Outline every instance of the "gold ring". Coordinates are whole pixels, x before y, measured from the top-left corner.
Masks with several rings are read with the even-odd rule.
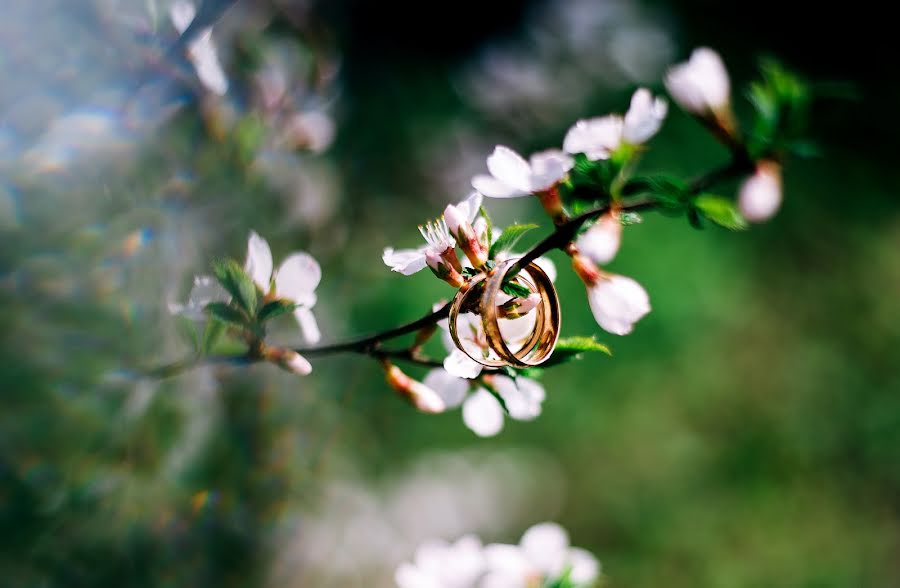
[[[455,345],[469,357],[480,364],[490,367],[510,366],[515,367],[527,367],[539,365],[548,359],[552,353],[559,336],[561,322],[559,301],[554,286],[544,271],[533,261],[509,281],[539,295],[540,301],[532,311],[521,317],[512,319],[499,317],[497,297],[514,298],[503,292],[503,286],[506,276],[517,260],[511,259],[501,263],[489,273],[476,276],[454,297],[449,316],[449,330]]]

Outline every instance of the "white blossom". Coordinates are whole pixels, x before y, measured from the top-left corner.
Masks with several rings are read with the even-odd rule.
[[[563,149],[568,153],[572,154],[583,153],[589,160],[593,161],[609,159],[613,151],[617,149],[621,143],[624,126],[624,121],[620,115],[607,115],[606,116],[577,121],[569,130],[564,138]]]
[[[518,545],[494,544],[486,546],[484,550],[488,572],[479,588],[528,588],[534,585],[542,585],[558,580],[567,572],[570,580],[578,587],[588,586],[595,582],[600,572],[600,564],[593,555],[583,549],[570,547],[568,535],[562,527],[555,523],[545,522],[533,526],[526,531]]]
[[[172,303],[168,304],[169,310],[172,314],[180,314],[192,320],[202,320],[206,318],[205,307],[212,302],[227,302],[230,298],[228,294],[216,280],[210,276],[201,275],[194,277],[193,285],[186,304]]]
[[[519,197],[548,190],[561,180],[574,165],[573,159],[562,151],[555,149],[548,150],[533,154],[528,161],[512,149],[498,144],[487,160],[487,165],[490,175],[477,175],[472,180],[472,186],[480,193],[488,197],[501,198]]]
[[[220,96],[226,94],[228,87],[228,80],[219,61],[217,53],[212,37],[212,28],[208,27],[200,31],[187,47],[187,55],[193,66],[201,83],[210,91]],[[170,7],[169,15],[174,27],[180,34],[184,32],[195,18],[196,9],[193,3],[187,0],[176,0]]]
[[[307,375],[311,373],[312,367],[308,360],[301,355],[292,350],[287,350],[284,354],[281,364],[286,370],[298,375]]]
[[[776,163],[771,161],[762,161],[757,164],[755,173],[746,179],[740,186],[738,203],[741,214],[750,222],[761,222],[769,219],[779,210],[782,200],[782,183],[780,166]]]
[[[632,96],[629,109],[624,118],[622,139],[629,143],[635,145],[644,143],[656,134],[660,128],[668,110],[668,104],[663,98],[659,97],[654,98],[649,90],[645,88],[639,88]]]
[[[399,588],[472,588],[484,572],[485,560],[481,540],[472,535],[466,535],[452,544],[439,540],[427,541],[417,548],[413,563],[403,562],[395,571],[395,580]]]
[[[620,335],[625,335],[631,332],[635,323],[650,312],[649,296],[642,286],[634,280],[624,276],[612,274],[605,274],[588,286],[588,294],[589,304],[593,314],[601,328],[613,334]]]
[[[600,217],[596,222],[577,238],[576,243],[577,249],[595,263],[601,265],[605,265],[611,262],[617,253],[621,244],[622,226],[617,213],[611,211]]]
[[[666,88],[678,104],[687,111],[698,116],[705,116],[711,113],[718,113],[729,107],[730,97],[730,80],[722,59],[714,50],[703,47],[694,50],[688,61],[671,67],[665,78]]]
[[[402,249],[396,250],[390,247],[384,249],[382,258],[384,263],[393,270],[407,276],[419,272],[427,266],[426,253],[430,251],[439,256],[448,249],[455,247],[455,240],[451,235],[443,218],[419,227],[419,230],[426,242],[425,246],[415,249]],[[479,193],[472,193],[463,201],[455,205],[455,209],[470,223],[475,219],[480,209],[482,197]]]
[[[288,300],[297,305],[294,311],[294,316],[307,342],[316,343],[320,338],[320,332],[315,318],[311,310],[317,300],[315,290],[321,279],[321,268],[312,256],[304,252],[295,252],[288,256],[274,272],[271,251],[267,241],[252,231],[248,240],[248,251],[244,270],[265,294],[273,293],[276,298]]]

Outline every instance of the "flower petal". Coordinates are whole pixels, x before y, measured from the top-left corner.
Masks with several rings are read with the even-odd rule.
[[[517,153],[508,147],[498,145],[492,154],[487,160],[487,166],[491,174],[502,182],[517,189],[527,192],[531,192],[531,177],[532,171],[528,162]]]
[[[531,191],[537,192],[547,190],[561,180],[574,166],[574,159],[564,152],[558,149],[550,149],[534,154],[530,157],[531,173]]]
[[[541,412],[541,405],[545,398],[545,391],[542,385],[536,381],[525,377],[520,377],[515,380],[506,376],[498,375],[494,377],[494,387],[505,402],[511,418],[518,420],[534,420]]]
[[[498,401],[488,392],[481,388],[468,397],[463,404],[462,413],[464,424],[477,435],[481,437],[487,437],[494,436],[502,430],[504,417],[502,409]]]
[[[477,191],[472,193],[464,200],[455,206],[458,212],[470,223],[472,223],[478,215],[483,200],[482,195]]]
[[[524,534],[520,542],[522,550],[531,563],[547,576],[554,578],[562,574],[567,563],[569,543],[569,538],[565,530],[558,524],[551,522],[543,522],[530,527]]]
[[[503,182],[490,175],[477,175],[472,180],[472,185],[474,189],[485,196],[495,198],[514,198],[529,195],[529,192],[518,189]]]
[[[310,344],[314,344],[319,342],[321,335],[317,322],[311,310],[308,307],[302,306],[294,309],[294,314],[305,340]]]
[[[742,215],[750,222],[761,222],[769,219],[779,210],[782,200],[782,185],[780,168],[777,163],[769,161],[762,161],[758,163],[756,172],[742,183],[740,188],[738,205]]]
[[[643,287],[633,279],[617,274],[602,278],[588,289],[589,304],[596,320],[603,329],[613,334],[620,335],[625,335],[633,331],[633,325],[650,311],[649,297]]]
[[[570,569],[569,577],[571,581],[580,586],[593,584],[599,576],[601,567],[600,563],[595,556],[586,550],[579,548],[571,548],[568,552],[568,565]]]
[[[394,250],[393,248],[385,248],[382,257],[384,263],[391,268],[391,270],[408,276],[418,272],[425,268],[426,264],[425,249],[427,248]]]
[[[687,111],[696,115],[704,115],[710,110],[715,111],[727,106],[730,100],[730,80],[725,66],[720,57],[714,50],[707,48],[699,48],[694,50],[688,61],[674,66],[667,72],[664,82],[667,89],[678,104]]]
[[[481,372],[483,366],[469,357],[461,350],[454,348],[443,361],[444,369],[450,374],[458,378],[472,379],[477,377]]]
[[[309,306],[309,295],[313,293],[321,280],[321,269],[317,261],[310,254],[303,252],[297,252],[287,257],[280,265],[275,275],[275,290],[278,297],[288,299]]]
[[[444,369],[438,368],[429,371],[422,383],[436,392],[443,400],[446,408],[453,408],[460,405],[464,399],[469,389],[469,384],[468,380],[452,375]]]
[[[616,214],[607,213],[577,238],[576,245],[579,251],[585,255],[595,263],[601,265],[605,265],[612,261],[619,249],[621,242],[622,226]]]
[[[630,107],[624,118],[623,139],[632,144],[640,144],[645,142],[657,133],[667,113],[668,105],[666,101],[661,98],[653,98],[649,90],[645,88],[639,88],[632,96]]]
[[[608,159],[613,151],[618,147],[622,139],[623,121],[619,115],[607,115],[607,116],[578,121],[570,128],[565,137],[563,147],[566,152],[572,154],[583,153],[592,161]]]
[[[545,256],[541,256],[534,260],[534,263],[542,269],[551,282],[555,282],[558,274],[555,263],[549,258]]]
[[[264,293],[268,293],[270,288],[270,280],[272,275],[273,265],[271,250],[266,240],[260,236],[255,231],[251,231],[248,241],[248,248],[246,261],[243,269]]]

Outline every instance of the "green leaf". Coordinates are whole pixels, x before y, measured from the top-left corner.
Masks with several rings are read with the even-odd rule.
[[[204,354],[210,354],[217,344],[226,329],[226,325],[227,324],[216,318],[212,317],[207,322],[203,337],[202,350]]]
[[[561,339],[557,342],[556,348],[550,358],[539,367],[545,368],[570,362],[577,359],[580,359],[585,352],[600,352],[608,355],[612,355],[611,351],[607,345],[598,342],[592,337],[585,337],[581,336]]]
[[[720,226],[730,230],[743,230],[748,228],[748,223],[741,215],[732,201],[727,198],[710,194],[701,194],[695,198],[694,205],[699,212],[707,219]]]
[[[227,303],[221,302],[211,302],[204,308],[205,312],[216,319],[225,323],[243,327],[247,325],[247,317],[243,312]]]
[[[482,217],[485,219],[487,227],[487,243],[493,243],[493,224],[489,215],[487,211],[484,206],[481,206],[479,211]]]
[[[500,252],[509,250],[514,246],[523,235],[529,231],[538,227],[538,224],[514,224],[505,228],[497,239],[490,247],[489,256],[493,260]]]
[[[200,336],[198,332],[197,322],[182,315],[176,316],[176,327],[179,333],[191,347],[196,352],[200,350]]]
[[[297,305],[287,300],[279,299],[265,303],[259,311],[257,315],[258,322],[262,323],[278,316],[292,312],[297,306]]]
[[[218,260],[213,263],[213,273],[219,282],[238,304],[242,308],[251,316],[255,314],[257,299],[257,287],[236,261],[229,259]]]
[[[526,286],[513,282],[507,282],[501,285],[501,290],[505,293],[511,296],[521,298],[525,298],[531,294],[531,290]]]

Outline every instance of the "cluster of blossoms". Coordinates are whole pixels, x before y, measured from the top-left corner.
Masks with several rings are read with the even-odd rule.
[[[465,536],[452,543],[436,540],[419,545],[412,563],[403,563],[396,569],[395,580],[399,588],[541,588],[547,586],[571,588],[586,588],[595,584],[600,574],[600,565],[596,558],[584,549],[571,547],[566,531],[556,523],[546,522],[532,526],[525,532],[518,545],[500,544],[483,545],[477,537],[470,535]]]
[[[542,295],[519,282],[504,281],[490,302],[480,299],[477,306],[462,307],[467,291],[491,275],[500,264],[521,257],[511,251],[520,236],[535,225],[513,225],[496,233],[483,205],[484,197],[502,199],[534,196],[557,227],[555,236],[564,236],[552,245],[570,256],[573,270],[585,285],[589,307],[599,326],[610,334],[626,336],[651,309],[647,291],[634,279],[604,270],[620,250],[624,227],[639,220],[634,211],[644,207],[658,207],[685,214],[696,225],[703,218],[729,228],[741,228],[749,221],[762,221],[776,212],[781,202],[781,172],[774,147],[752,155],[742,140],[731,107],[730,80],[720,57],[712,49],[700,48],[686,62],[670,68],[664,83],[675,101],[730,149],[741,170],[753,171],[740,185],[736,208],[730,201],[672,181],[632,177],[638,158],[661,127],[668,112],[668,102],[642,87],[633,93],[627,112],[579,120],[566,132],[561,148],[547,149],[525,158],[507,146],[498,145],[486,160],[487,172],[471,179],[474,191],[463,200],[446,206],[441,216],[418,227],[425,244],[413,249],[385,248],[382,259],[391,270],[409,276],[426,268],[457,291],[453,328],[436,312],[446,304],[436,304],[433,323],[424,324],[411,347],[391,352],[380,351],[381,338],[349,349],[369,354],[381,361],[389,385],[420,411],[436,414],[461,405],[464,424],[479,436],[494,436],[502,430],[505,417],[528,421],[539,416],[546,393],[537,379],[543,368],[589,350],[607,350],[593,339],[559,342],[551,362],[526,369],[508,358],[492,364],[498,330],[511,355],[535,343],[538,308],[546,315]],[[312,366],[295,349],[266,346],[265,322],[283,313],[293,313],[308,343],[318,342],[320,333],[311,311],[322,272],[308,253],[293,253],[275,270],[267,241],[251,232],[245,266],[219,264],[215,278],[199,276],[186,306],[175,309],[195,318],[201,309],[236,328],[249,347],[248,357],[270,361],[298,374],[309,374]],[[421,346],[440,328],[447,356],[419,382],[391,362],[393,356],[432,366],[436,362],[422,359]],[[552,287],[557,271],[551,262],[534,254],[530,258]],[[483,304],[496,304],[496,324],[488,334]],[[778,90],[759,86],[759,101],[779,99]],[[769,86],[791,86],[783,80]],[[635,199],[642,192],[652,198]]]

